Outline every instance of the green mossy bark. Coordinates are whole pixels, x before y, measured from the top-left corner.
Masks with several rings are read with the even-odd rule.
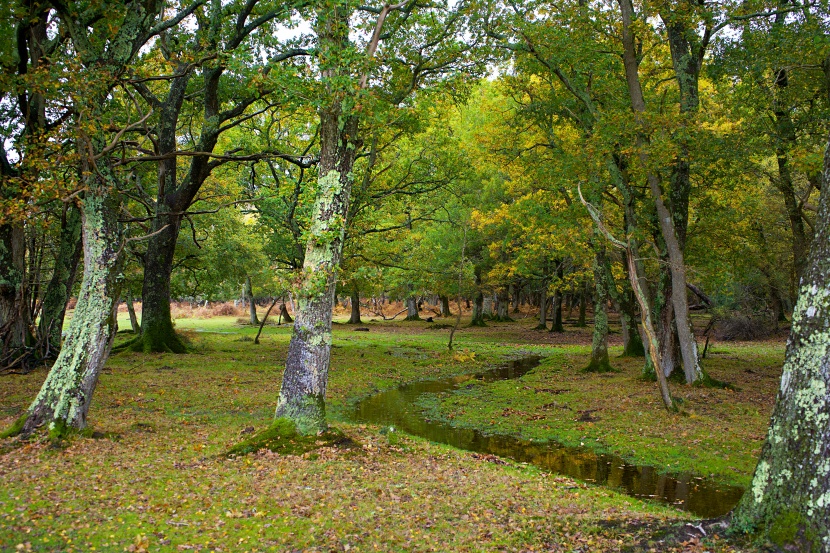
[[[26,413],[20,417],[8,428],[0,433],[0,439],[4,439],[17,436],[22,433],[29,415],[30,414]]]
[[[767,436],[751,484],[734,513],[733,526],[736,530],[764,535],[784,549],[808,552],[830,552],[830,422],[830,138],[825,153],[821,194],[811,252],[802,277],[797,303],[794,310],[781,381]],[[824,69],[830,82],[830,57]]]
[[[325,432],[309,434],[301,432],[293,420],[288,418],[276,418],[269,427],[234,446],[225,455],[229,457],[246,455],[264,449],[283,455],[300,455],[319,448],[340,445],[353,446],[354,442],[337,429],[330,429]]]

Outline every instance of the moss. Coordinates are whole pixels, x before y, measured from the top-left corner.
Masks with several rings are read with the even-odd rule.
[[[592,359],[588,366],[583,369],[583,372],[590,373],[602,373],[619,372],[611,366],[607,356],[601,360]]]
[[[269,427],[234,446],[227,452],[225,456],[239,456],[249,454],[264,449],[283,455],[299,455],[323,447],[339,446],[349,448],[357,444],[337,429],[331,428],[319,434],[307,435],[302,434],[295,423],[287,418],[281,417],[276,419]]]
[[[4,439],[16,436],[20,434],[23,430],[25,424],[30,414],[26,413],[20,417],[7,429],[0,433],[0,439]]]
[[[808,534],[809,525],[802,515],[796,511],[792,510],[786,510],[775,517],[769,525],[767,534],[770,540],[775,544],[782,547],[798,545],[800,550],[807,551],[811,549],[809,545],[814,541]]]

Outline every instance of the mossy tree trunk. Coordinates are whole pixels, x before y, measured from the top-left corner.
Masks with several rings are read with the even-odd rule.
[[[357,283],[353,283],[351,289],[350,297],[351,309],[350,320],[349,318],[348,324],[361,324],[360,300],[359,289]]]
[[[325,396],[330,362],[332,313],[336,288],[336,272],[341,258],[352,182],[355,154],[360,145],[357,135],[359,120],[348,105],[344,105],[343,92],[339,90],[346,75],[342,66],[326,61],[320,78],[329,91],[331,100],[320,109],[320,153],[318,186],[297,298],[293,333],[289,346],[275,418],[285,418],[294,423],[301,434],[309,434],[327,430]],[[321,59],[337,59],[340,54],[349,50],[349,28],[348,13],[322,10],[318,14],[316,28]]]
[[[28,435],[40,426],[47,426],[51,436],[62,436],[69,428],[80,429],[85,427],[89,407],[100,372],[108,357],[115,333],[116,309],[120,292],[121,233],[118,215],[120,203],[116,195],[112,194],[105,183],[101,186],[88,190],[82,200],[84,268],[81,290],[68,332],[67,338],[38,395],[27,411],[27,417],[21,432]]]
[[[747,531],[760,531],[778,545],[788,550],[808,552],[830,552],[830,414],[830,140],[824,158],[823,181],[813,243],[800,285],[798,300],[794,310],[781,381],[766,440],[750,486],[735,511],[732,524],[736,528]]]
[[[28,322],[29,321],[25,290],[25,234],[23,222],[15,223],[0,225],[0,342],[0,362],[4,365],[18,356],[29,340]]]
[[[44,296],[41,316],[38,327],[39,339],[48,339],[51,352],[57,353],[61,347],[63,322],[65,317],[66,307],[76,280],[77,271],[82,251],[82,218],[80,210],[73,204],[68,204],[64,211],[61,223],[60,242],[53,273]]]
[[[595,255],[593,267],[595,287],[594,324],[592,343],[591,360],[585,371],[592,372],[608,372],[612,371],[609,359],[607,341],[609,329],[608,324],[608,317],[606,309],[608,298],[608,288],[604,273],[604,266],[607,262],[605,247],[601,245],[595,245]]]
[[[506,286],[499,289],[497,297],[496,320],[499,321],[506,322],[513,321],[509,314],[510,302],[510,290]]]

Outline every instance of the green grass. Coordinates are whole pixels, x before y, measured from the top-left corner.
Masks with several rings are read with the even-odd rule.
[[[655,385],[638,380],[639,361],[611,360],[623,372],[589,376],[578,370],[587,362],[586,329],[559,335],[531,331],[528,321],[460,331],[453,354],[446,351],[447,330],[431,330],[429,323],[366,323],[371,332],[356,332],[348,325],[336,325],[327,403],[331,422],[352,443],[347,447],[324,443],[300,455],[282,455],[266,450],[235,458],[224,456],[231,448],[271,425],[291,328],[266,326],[259,346],[252,343],[257,328],[237,325],[235,317],[175,321],[195,349],[190,355],[119,353],[107,363],[90,410],[90,425],[102,439],[75,437],[65,449],[54,449],[45,439],[22,443],[13,439],[0,444],[0,550],[67,551],[332,551],[494,551],[498,550],[613,551],[646,549],[665,525],[689,519],[687,514],[489,456],[463,452],[374,427],[348,424],[341,419],[344,407],[369,393],[405,382],[474,371],[505,358],[535,352],[547,356],[542,366],[519,380],[482,385],[431,401],[428,408],[460,424],[613,450],[639,462],[690,469],[745,484],[765,428],[777,384],[783,344],[717,346],[707,368],[714,377],[737,384],[739,391],[674,387],[688,416],[670,416],[660,409]],[[47,371],[42,369],[27,375],[4,376],[0,392],[0,426],[9,427],[34,397]],[[705,546],[708,551],[749,551],[718,538]],[[574,421],[579,410],[599,408],[595,424]],[[555,402],[570,409],[541,406]]]

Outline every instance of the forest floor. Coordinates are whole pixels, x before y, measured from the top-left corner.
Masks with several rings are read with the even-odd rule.
[[[190,341],[194,352],[188,355],[119,353],[108,362],[89,412],[93,437],[76,437],[58,449],[43,440],[0,442],[0,551],[569,551],[655,551],[718,552],[763,550],[719,535],[714,525],[705,537],[686,523],[698,524],[690,514],[500,458],[455,449],[373,426],[346,423],[342,415],[357,399],[402,383],[477,371],[510,357],[541,354],[543,363],[520,379],[467,386],[455,393],[423,398],[428,415],[458,425],[615,453],[635,463],[713,477],[725,483],[747,486],[765,434],[783,362],[784,340],[749,343],[715,343],[704,364],[712,377],[734,384],[736,390],[671,385],[682,402],[680,415],[662,410],[655,384],[639,379],[643,359],[620,359],[619,335],[612,335],[612,363],[619,373],[583,374],[590,350],[590,329],[566,325],[566,333],[535,332],[532,318],[457,332],[454,352],[446,351],[449,330],[429,323],[366,321],[369,332],[356,332],[351,325],[335,325],[328,400],[331,423],[351,439],[339,447],[325,447],[294,457],[265,452],[229,459],[222,454],[250,434],[270,425],[291,330],[289,326],[266,326],[259,346],[252,343],[257,328],[239,324],[235,317],[177,320],[177,327]],[[0,427],[8,427],[28,406],[46,375],[46,368],[28,374],[0,376]]]

